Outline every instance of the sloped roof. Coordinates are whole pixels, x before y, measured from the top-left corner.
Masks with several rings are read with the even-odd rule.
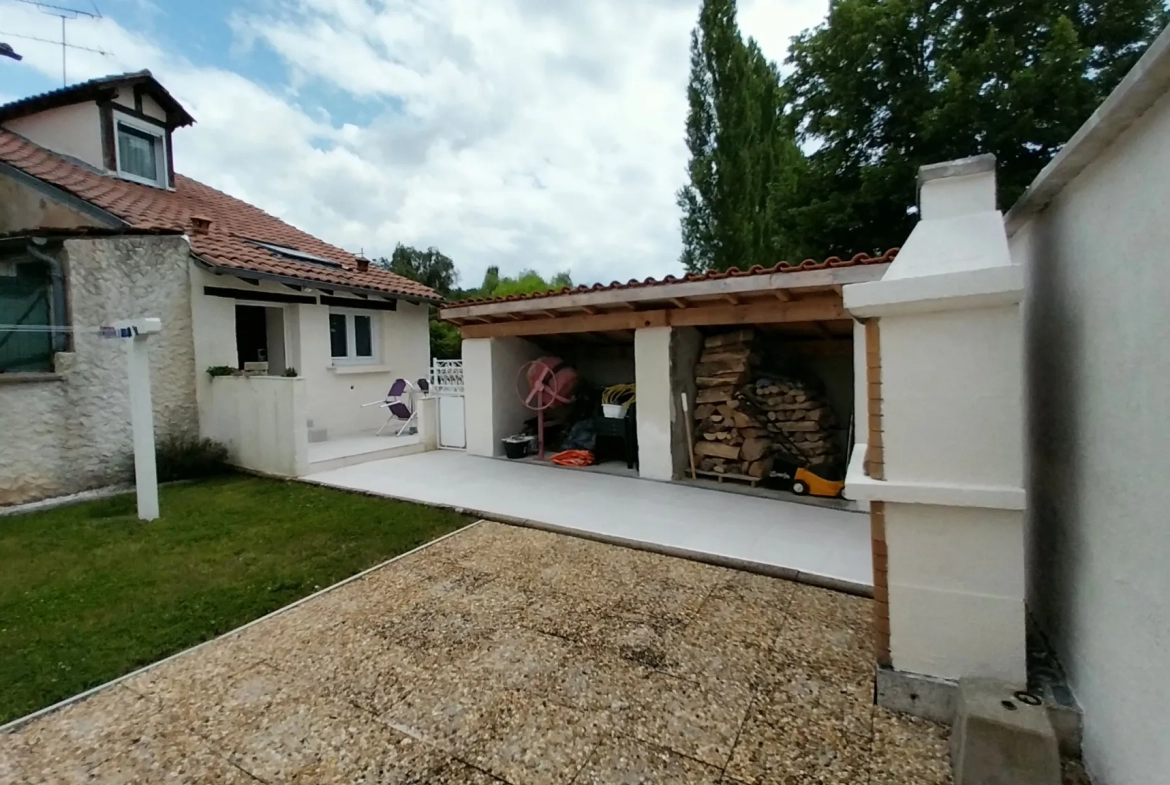
[[[328,284],[431,301],[441,299],[431,288],[375,266],[359,271],[356,257],[288,224],[258,208],[187,177],[176,174],[174,191],[143,185],[95,171],[89,167],[56,154],[10,131],[0,129],[0,161],[104,210],[135,229],[180,231],[188,234],[193,253],[213,267],[296,279],[314,284]],[[254,240],[282,246],[333,262],[339,267],[304,261],[296,261],[255,244]],[[192,232],[192,218],[210,219],[211,225],[205,234]]]
[[[782,261],[770,267],[756,265],[746,270],[731,268],[725,271],[710,271],[690,274],[680,277],[668,275],[660,279],[649,277],[642,280],[632,279],[627,282],[614,281],[609,284],[582,285],[543,292],[492,298],[481,298],[448,302],[445,307],[452,308],[486,304],[550,298],[566,295],[595,292],[616,291],[666,285],[685,282],[695,282],[816,270],[890,263],[899,251],[894,248],[877,257],[861,252],[846,260],[833,256],[819,262],[809,258],[797,264]]]
[[[195,120],[186,110],[153,76],[149,70],[139,71],[100,77],[17,100],[0,106],[0,122],[26,116],[54,108],[92,100],[98,100],[111,97],[113,88],[124,86],[141,86],[166,112],[172,123],[177,126],[185,126],[193,124]]]

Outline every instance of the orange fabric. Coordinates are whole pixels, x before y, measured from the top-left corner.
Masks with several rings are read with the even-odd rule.
[[[594,464],[594,456],[589,450],[568,450],[556,454],[550,457],[550,461],[556,464],[564,466],[588,466]]]

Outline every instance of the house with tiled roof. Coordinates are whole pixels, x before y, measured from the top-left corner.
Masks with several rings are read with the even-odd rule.
[[[156,421],[161,435],[212,435],[239,449],[269,439],[263,433],[243,433],[274,413],[296,426],[270,445],[274,472],[297,475],[307,469],[308,443],[375,430],[385,421],[385,410],[362,405],[382,398],[395,379],[425,378],[429,367],[428,306],[440,298],[432,290],[311,235],[254,206],[177,172],[172,138],[196,120],[147,70],[95,79],[0,106],[0,430],[30,451],[0,459],[0,503],[79,490],[104,482],[128,446],[121,358],[96,338],[98,327],[120,318],[159,317],[164,331],[151,347]],[[213,380],[208,367],[259,369],[245,393],[229,391],[236,382]],[[249,394],[256,401],[227,400]]]

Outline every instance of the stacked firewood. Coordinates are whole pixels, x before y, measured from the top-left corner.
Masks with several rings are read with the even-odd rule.
[[[758,479],[766,477],[776,457],[802,465],[815,466],[833,461],[837,458],[831,430],[835,425],[833,412],[823,394],[800,381],[757,375],[759,356],[753,351],[754,333],[748,329],[707,338],[696,369],[697,396],[694,417],[697,423],[695,452],[699,471],[742,476]]]

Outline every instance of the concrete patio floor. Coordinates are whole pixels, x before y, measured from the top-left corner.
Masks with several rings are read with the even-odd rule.
[[[698,784],[943,785],[950,782],[945,727],[873,708],[869,600],[827,590],[531,529],[482,522],[251,625],[165,661],[0,736],[0,783],[316,783],[522,785]],[[1078,767],[1068,768],[1065,785],[1088,785]]]
[[[853,783],[924,785],[949,781],[944,728],[871,707],[870,600],[817,588],[531,529],[482,522],[299,605],[137,674],[0,738],[0,781],[26,783],[106,782],[483,783]]]
[[[869,520],[865,514],[733,494],[676,483],[666,483],[473,456],[453,451],[432,451],[308,475],[308,481],[419,502],[463,508],[485,516],[529,521],[598,537],[634,542],[672,553],[740,562],[768,570],[772,574],[861,592],[872,591],[872,565]]]

